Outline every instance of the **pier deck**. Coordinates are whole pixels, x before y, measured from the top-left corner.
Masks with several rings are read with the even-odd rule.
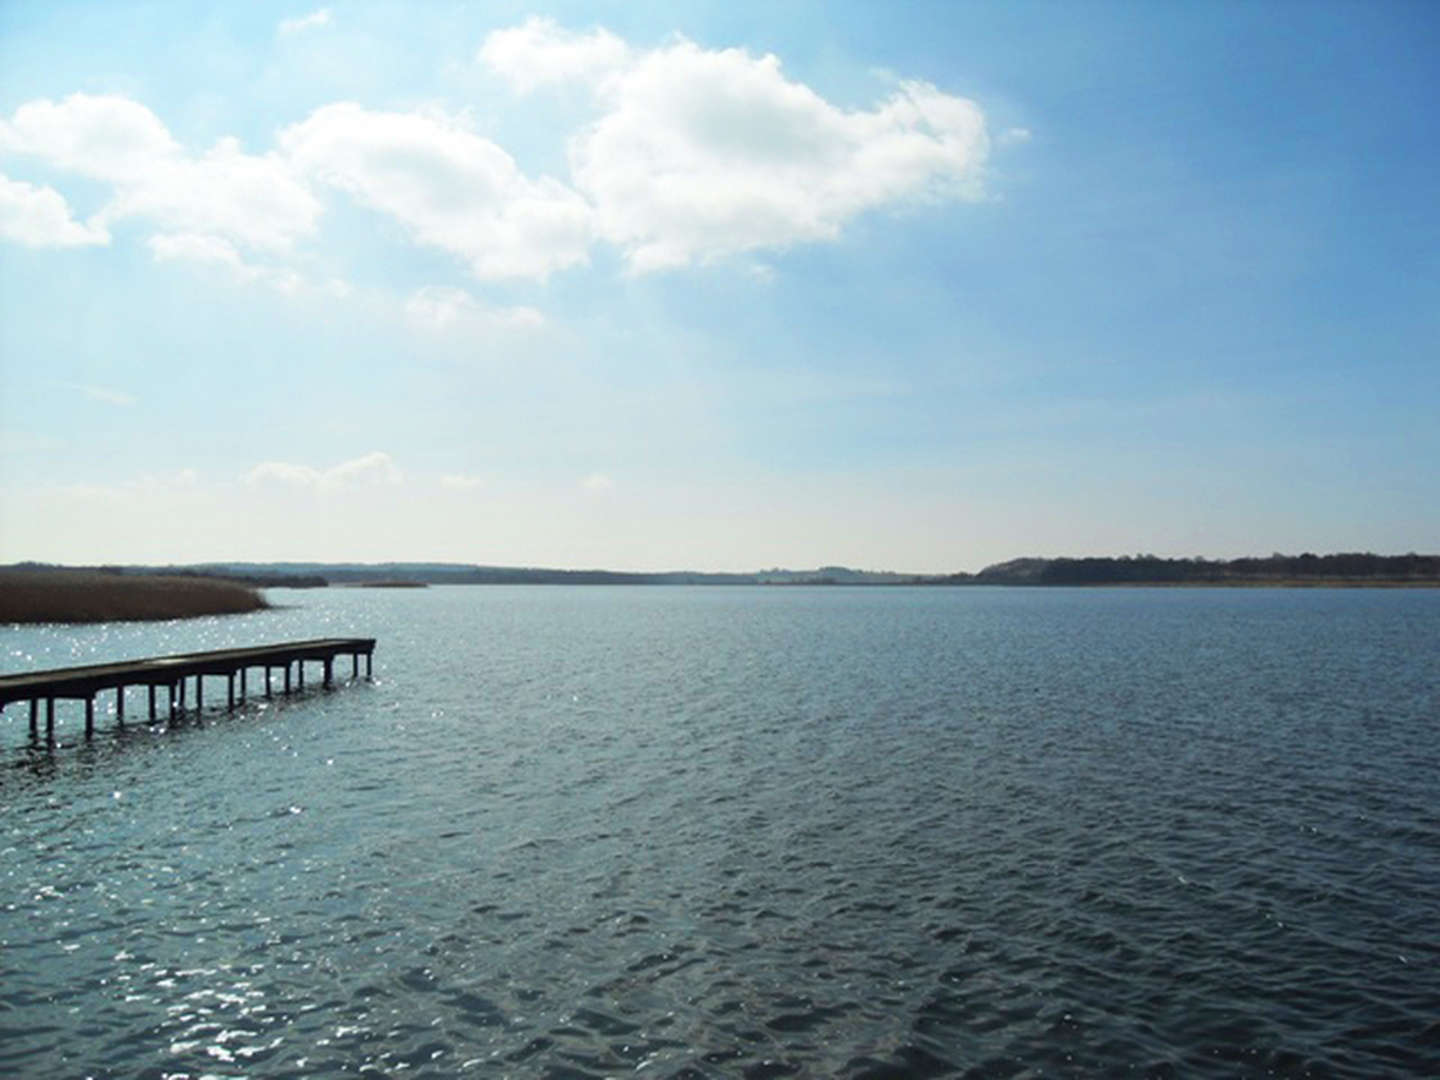
[[[322,664],[324,686],[332,686],[334,661],[339,656],[351,656],[353,677],[359,677],[359,657],[364,656],[367,679],[371,676],[375,638],[327,638],[243,648],[184,654],[0,676],[0,710],[14,701],[29,701],[31,735],[38,734],[39,702],[45,701],[47,737],[53,738],[55,700],[76,699],[85,701],[86,735],[94,734],[94,697],[103,690],[116,690],[116,719],[123,724],[126,686],[146,686],[149,692],[149,720],[156,720],[156,688],[168,689],[169,716],[173,719],[186,705],[186,679],[195,679],[195,708],[203,707],[203,677],[219,676],[227,679],[227,708],[235,708],[238,678],[241,704],[245,701],[248,669],[264,668],[266,696],[271,693],[271,673],[278,669],[284,672],[284,693],[292,692],[292,667],[302,688],[306,660]]]

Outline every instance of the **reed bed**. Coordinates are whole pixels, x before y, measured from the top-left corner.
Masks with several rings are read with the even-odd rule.
[[[85,571],[0,571],[0,623],[68,623],[158,620],[249,612],[270,606],[255,589],[229,580],[185,576],[127,575]]]

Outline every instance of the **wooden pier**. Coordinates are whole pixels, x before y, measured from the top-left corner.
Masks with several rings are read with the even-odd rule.
[[[332,686],[335,658],[347,655],[352,659],[352,676],[358,678],[360,656],[365,657],[365,676],[371,677],[375,638],[330,638],[178,655],[0,676],[0,712],[11,702],[28,701],[31,736],[38,735],[40,702],[45,702],[46,738],[54,738],[55,700],[76,699],[85,702],[85,730],[87,737],[94,733],[95,696],[104,690],[116,690],[116,721],[124,723],[125,691],[128,686],[147,686],[149,721],[157,720],[157,687],[167,690],[169,717],[173,721],[186,706],[186,680],[194,679],[195,709],[203,708],[204,676],[226,678],[227,709],[237,705],[237,680],[241,705],[246,699],[248,670],[264,668],[264,694],[270,697],[272,671],[283,671],[283,693],[292,693],[292,668],[296,676],[296,689],[304,687],[306,661],[320,663],[324,687]]]

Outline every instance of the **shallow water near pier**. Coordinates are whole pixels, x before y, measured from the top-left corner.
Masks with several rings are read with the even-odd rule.
[[[31,742],[24,705],[7,707],[0,728],[0,1074],[38,1077],[375,1076],[1400,1076],[1440,1074],[1440,591],[904,588],[457,587],[420,590],[271,591],[274,612],[154,625],[0,628],[4,672],[323,636],[377,636],[373,681],[352,681],[342,660],[337,689],[264,699],[253,671],[247,706],[149,727],[135,689],[121,730],[105,694],[89,742],[78,702],[57,703],[57,745]]]

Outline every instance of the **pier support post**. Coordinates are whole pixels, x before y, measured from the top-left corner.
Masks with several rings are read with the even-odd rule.
[[[168,715],[171,723],[181,720],[189,707],[187,682],[194,677],[195,712],[204,716],[205,676],[226,678],[225,708],[231,712],[247,702],[249,665],[264,667],[266,697],[279,691],[273,685],[274,667],[280,667],[284,675],[284,693],[305,692],[307,661],[319,662],[324,690],[334,689],[344,677],[337,672],[338,660],[348,653],[351,659],[351,679],[359,679],[360,655],[364,653],[366,679],[373,678],[373,639],[327,638],[248,648],[227,649],[14,675],[0,676],[0,712],[8,700],[28,703],[30,737],[39,738],[39,716],[43,702],[48,737],[54,738],[56,700],[81,702],[84,709],[86,738],[95,734],[95,711],[106,712],[105,692],[114,690],[113,714],[119,728],[126,724],[128,685],[143,687],[145,698],[139,708],[147,710],[150,723],[164,716],[157,703],[162,687],[168,694]]]

